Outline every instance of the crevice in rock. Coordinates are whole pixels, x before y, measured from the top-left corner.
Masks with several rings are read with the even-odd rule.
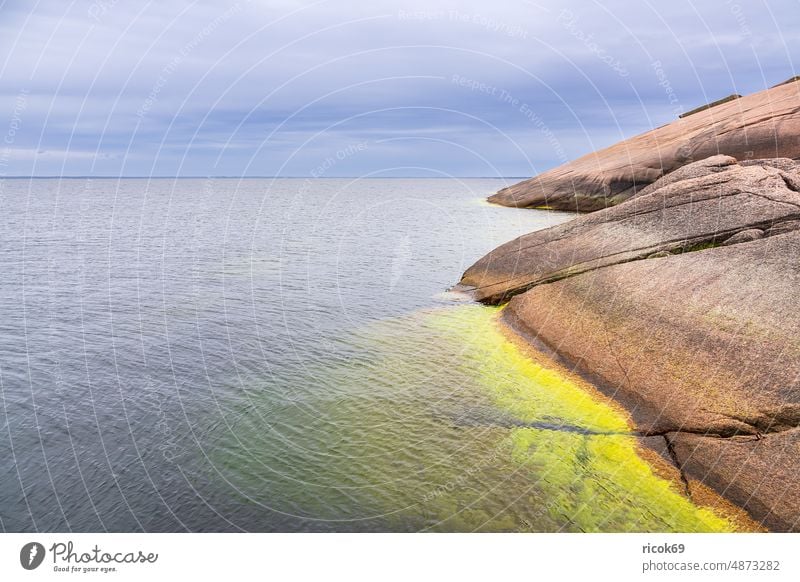
[[[721,416],[745,425],[751,429],[753,435],[759,438],[765,435],[783,432],[797,428],[800,428],[800,405],[787,404],[775,410],[763,410],[754,415],[734,415],[723,413],[715,413]]]
[[[669,427],[670,428],[650,429],[641,429],[637,430],[636,435],[643,437],[655,437],[659,436],[664,437],[672,433],[679,434],[688,434],[710,438],[730,440],[740,440],[745,437],[749,440],[759,440],[766,437],[763,434],[755,432],[745,432],[732,428],[729,430],[724,429],[701,428]]]
[[[784,200],[777,200],[766,195],[762,193],[748,192],[750,195],[757,196],[775,203],[783,204],[795,207],[800,209],[800,203],[788,202]],[[782,175],[782,178],[785,182],[786,180]],[[793,191],[797,190],[791,189]]]
[[[668,434],[664,434],[663,437],[666,444],[667,451],[680,476],[680,479],[683,485],[686,496],[691,499],[691,493],[689,481],[678,458],[677,454],[675,450],[673,441]]]
[[[657,213],[685,206],[689,206],[697,203],[746,194],[762,198],[778,204],[783,204],[800,209],[800,204],[774,199],[759,192],[743,191],[736,191],[730,193],[718,195],[704,199],[692,199],[660,208],[636,213],[635,212],[611,219],[605,222],[607,224],[617,224],[622,223],[633,218],[638,218]],[[520,253],[525,250],[539,246],[542,242],[537,242],[531,245],[518,246],[514,251]],[[593,218],[602,217],[599,211],[589,215]],[[744,228],[748,228],[759,227],[756,225],[738,227],[735,232]],[[792,218],[797,219],[798,217],[785,216],[781,218],[781,222]],[[598,219],[597,223],[591,223],[592,226],[597,226],[605,223]],[[563,226],[571,225],[570,221]],[[656,190],[648,195],[655,194]]]
[[[724,235],[721,237],[716,234],[713,238],[697,243],[680,247],[672,254],[685,254],[722,246],[722,243],[718,241],[726,236]]]
[[[675,426],[655,429],[638,429],[638,435],[644,437],[665,436],[671,433],[691,434],[710,438],[742,440],[744,438],[751,441],[764,439],[769,435],[776,434],[800,428],[800,406],[792,405],[786,405],[777,410],[771,411],[761,411],[758,416],[737,416],[713,411],[715,415],[732,420],[735,424],[712,427],[696,427],[688,428],[684,426],[679,427]]]
[[[780,172],[780,175],[786,185],[788,189],[794,192],[800,193],[800,185],[797,180],[793,177],[784,172]]]
[[[675,239],[663,242],[651,247],[620,251],[582,263],[578,263],[552,273],[548,276],[531,283],[527,283],[507,289],[499,294],[492,294],[479,301],[486,304],[499,305],[507,302],[516,295],[523,293],[537,286],[556,282],[572,277],[604,268],[631,262],[656,258],[650,255],[663,251],[678,255],[705,250],[722,246],[722,241],[744,230],[751,229],[760,229],[765,231],[765,235],[761,240],[783,233],[771,233],[770,230],[781,224],[799,220],[800,214],[791,214],[782,217],[778,220],[768,220],[725,231],[717,231],[712,235],[690,239]],[[634,256],[609,263],[596,266],[589,266],[591,262],[609,259],[615,256],[636,253]],[[500,280],[486,285],[473,287],[473,291],[477,291],[503,285],[512,281],[513,279]],[[775,202],[779,202],[762,195],[754,194]],[[520,252],[528,247],[522,247],[516,252]],[[796,206],[790,203],[782,202],[789,205]]]

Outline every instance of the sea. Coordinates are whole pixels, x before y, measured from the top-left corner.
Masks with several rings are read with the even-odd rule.
[[[480,305],[450,289],[468,266],[493,248],[520,235],[571,220],[573,214],[493,206],[484,200],[513,179],[337,179],[217,178],[7,179],[0,181],[0,532],[319,531],[323,532],[510,531],[723,531],[733,527],[724,517],[690,502],[675,483],[662,477],[644,460],[623,412],[595,398],[546,365],[532,361],[497,325],[499,309]]]

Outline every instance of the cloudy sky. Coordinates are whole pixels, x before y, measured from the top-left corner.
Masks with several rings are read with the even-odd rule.
[[[246,1],[0,0],[0,95],[3,105],[0,175],[256,175],[319,176],[390,175],[527,176],[674,119],[678,113],[729,94],[756,92],[800,73],[800,0],[590,0],[332,1],[254,0]]]

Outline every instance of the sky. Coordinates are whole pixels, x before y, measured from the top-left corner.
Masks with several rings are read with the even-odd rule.
[[[0,0],[0,134],[0,176],[281,176],[314,177],[371,176],[529,176],[674,120],[679,113],[733,93],[750,94],[800,74],[800,0],[619,0],[343,1],[240,0],[236,1]]]

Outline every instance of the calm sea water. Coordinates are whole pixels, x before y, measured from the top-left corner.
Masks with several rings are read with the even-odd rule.
[[[4,531],[381,531],[454,530],[709,529],[713,519],[680,499],[672,505],[656,501],[672,491],[635,458],[629,475],[619,475],[620,458],[634,457],[630,437],[594,427],[592,417],[568,418],[574,411],[538,385],[491,325],[491,310],[443,293],[473,261],[494,247],[521,234],[566,220],[569,215],[492,207],[480,201],[506,183],[500,180],[394,179],[344,180],[6,180],[2,183],[0,247],[0,525]],[[514,408],[514,395],[524,388],[539,408]],[[633,478],[654,490],[640,493],[629,485]]]

